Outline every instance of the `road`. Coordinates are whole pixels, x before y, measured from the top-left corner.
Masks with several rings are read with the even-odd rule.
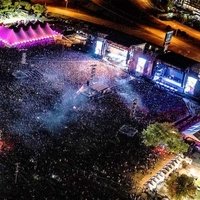
[[[179,29],[186,32],[189,35],[194,38],[198,40],[200,39],[200,32],[187,26],[176,21],[163,21],[158,19],[158,18],[151,16],[151,20],[153,17],[154,22],[155,22],[159,24],[167,26],[168,25],[172,27],[174,29]],[[140,9],[144,11],[147,10],[153,10],[154,8],[154,7],[150,1],[151,0],[129,0]]]
[[[146,25],[140,25],[136,28],[137,27],[126,26],[122,24],[115,23],[111,21],[91,16],[86,13],[82,12],[72,9],[68,9],[61,7],[51,6],[47,6],[47,12],[63,15],[73,18],[96,24],[99,25],[105,26],[113,29],[133,36],[158,45],[162,46],[165,35],[165,31],[160,30]],[[182,39],[175,37],[173,37],[169,50],[171,50],[179,53],[183,55],[191,58],[200,62],[200,55],[198,52],[200,51],[200,47],[193,45],[188,42],[182,40]]]
[[[112,14],[113,17],[117,16],[118,17],[123,20],[125,20],[125,22],[127,22],[131,24],[135,23],[134,22],[132,18],[132,14],[130,14],[127,12],[119,8],[118,8],[114,5],[105,0],[91,0],[92,3],[97,5],[97,6],[102,8],[111,14]]]
[[[153,3],[152,5],[151,0],[128,0],[131,2],[141,9],[144,10],[148,10],[153,9]]]

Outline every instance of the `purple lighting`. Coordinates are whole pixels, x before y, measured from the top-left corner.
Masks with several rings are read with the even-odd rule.
[[[32,45],[40,43],[38,42],[45,43],[43,42],[53,41],[55,35],[56,36],[60,33],[58,33],[54,31],[50,28],[49,24],[44,24],[46,25],[42,26],[39,24],[37,24],[37,25],[34,29],[30,24],[28,28],[24,29],[23,27],[19,27],[18,29],[14,29],[6,27],[2,25],[0,27],[0,45],[1,47],[3,43],[4,46],[12,47],[16,47],[20,48],[24,46],[29,46],[29,44]]]

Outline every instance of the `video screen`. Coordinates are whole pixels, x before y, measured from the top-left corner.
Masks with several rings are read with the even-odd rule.
[[[173,35],[173,31],[169,31],[168,33],[167,31],[165,38],[165,42],[168,43],[171,41]]]
[[[143,74],[146,62],[146,59],[139,57],[138,60],[136,67],[136,72]]]
[[[197,79],[192,77],[188,77],[185,88],[184,92],[189,94],[193,95],[194,93],[195,86],[197,82]]]
[[[102,41],[98,41],[96,42],[95,53],[97,55],[101,55],[103,43]]]

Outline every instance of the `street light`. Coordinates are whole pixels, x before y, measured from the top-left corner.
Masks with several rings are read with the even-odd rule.
[[[178,31],[178,29],[176,25],[173,25],[174,29],[175,29],[174,34],[174,36],[176,36]]]
[[[68,0],[65,0],[65,5],[67,9],[68,6]]]

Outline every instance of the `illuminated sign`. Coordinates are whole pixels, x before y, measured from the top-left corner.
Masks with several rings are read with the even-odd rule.
[[[174,31],[168,31],[165,36],[164,42],[163,47],[164,45],[164,51],[166,52],[171,41],[173,34]]]
[[[164,42],[169,44],[171,41],[173,35],[173,31],[168,31],[165,36]]]

